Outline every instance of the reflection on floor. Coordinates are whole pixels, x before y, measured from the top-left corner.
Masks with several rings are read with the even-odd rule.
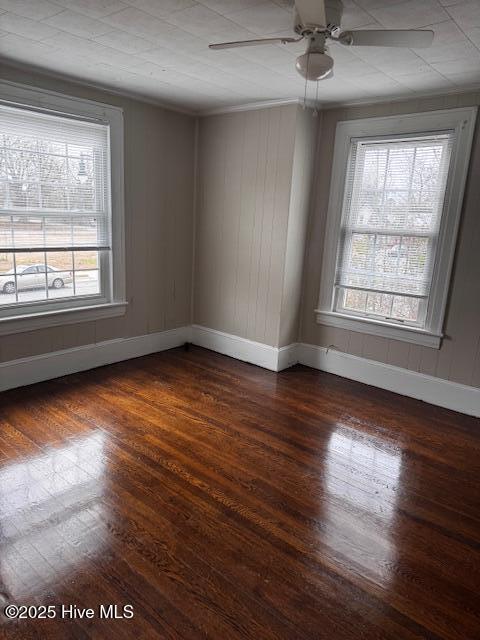
[[[71,570],[87,554],[92,557],[101,551],[103,540],[107,532],[102,516],[105,507],[102,501],[103,491],[104,454],[103,449],[105,434],[97,430],[90,435],[83,435],[63,446],[48,448],[45,452],[20,462],[5,465],[0,471],[0,530],[2,538],[0,562],[0,579],[4,591],[14,600],[26,598],[42,592]]]
[[[395,526],[396,501],[401,472],[402,452],[399,447],[383,439],[347,428],[343,425],[338,425],[338,430],[331,432],[325,466],[326,473],[325,491],[329,498],[326,508],[326,526],[322,540],[339,558],[343,554],[351,554],[352,548],[359,556],[358,569],[371,580],[385,588],[392,578],[391,567],[395,566],[396,544],[391,540],[390,531]],[[351,528],[342,527],[345,517],[345,507],[347,503],[352,516]],[[374,517],[379,526],[376,532],[363,525]]]
[[[1,639],[176,639],[340,640],[480,639],[480,506],[478,484],[480,465],[480,421],[300,366],[277,374],[194,347],[187,352],[179,349],[0,394],[0,608],[5,604],[54,605],[56,618],[41,620],[10,620],[0,615]],[[133,605],[133,619],[107,619],[99,616],[99,604]],[[94,617],[60,618],[61,604],[94,609]]]

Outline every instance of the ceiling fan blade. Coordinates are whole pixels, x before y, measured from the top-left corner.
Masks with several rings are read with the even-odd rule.
[[[344,32],[340,35],[338,39],[342,44],[356,46],[402,47],[413,48],[420,48],[429,47],[433,42],[434,32],[430,30],[357,30]]]
[[[326,17],[324,0],[295,0],[295,4],[297,12],[303,25],[313,25],[326,26]]]
[[[255,39],[253,40],[228,42],[215,44],[209,44],[209,48],[214,50],[235,48],[240,47],[245,47],[262,45],[273,44],[286,44],[299,42],[303,39],[302,37],[298,38],[282,38],[276,37],[278,38]]]

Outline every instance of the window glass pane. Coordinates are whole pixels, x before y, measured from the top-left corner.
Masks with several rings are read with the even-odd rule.
[[[353,234],[351,243],[350,254],[350,264],[352,271],[363,271],[367,270],[373,266],[371,259],[373,255],[375,236],[363,234]],[[349,284],[354,284],[353,282]]]
[[[50,252],[46,254],[46,263],[44,252],[15,253],[16,272],[14,266],[13,254],[0,254],[0,304],[11,304],[17,301],[23,302],[79,296],[94,295],[100,294],[100,282],[99,269],[86,268],[73,272],[73,252]],[[82,266],[87,267],[89,263],[96,263],[97,256],[88,251]],[[48,291],[46,287],[48,282]]]
[[[99,270],[83,270],[74,272],[75,282],[75,289],[76,295],[94,295],[100,293],[100,289]]]
[[[384,319],[392,318],[396,320],[402,320],[416,322],[419,320],[420,312],[420,300],[416,298],[371,292],[367,292],[359,290],[343,289],[340,294],[340,306],[347,311],[351,311],[367,315],[374,315]]]
[[[94,151],[92,146],[85,144],[75,143],[69,142],[68,147],[68,154],[70,158],[78,159],[82,158],[87,160],[92,161]]]
[[[65,156],[51,155],[41,155],[41,172],[40,176],[41,188],[41,198],[42,208],[51,210],[55,210],[59,209],[63,210],[69,208],[67,186],[67,160]]]
[[[12,230],[12,220],[11,216],[0,216],[0,249],[10,248],[14,247],[13,241]]]
[[[38,138],[35,136],[29,135],[25,130],[20,133],[19,129],[15,127],[9,130],[5,129],[3,133],[2,140],[5,152],[20,151],[29,151],[31,152],[36,150]]]
[[[62,247],[71,246],[73,242],[73,233],[72,222],[69,217],[52,217],[54,216],[45,218],[45,246],[50,247]]]
[[[39,141],[39,148],[42,152],[51,156],[57,156],[61,159],[65,158],[66,154],[66,143],[52,140],[42,137]]]
[[[351,286],[378,290],[379,292],[410,293],[416,295],[422,295],[427,291],[430,277],[429,240],[424,238],[394,235],[370,234],[361,234],[353,232],[343,249],[343,257],[338,278],[338,283],[347,287]]]
[[[95,211],[95,194],[93,189],[90,185],[71,185],[69,188],[69,196],[70,208],[72,211],[87,212]]]
[[[95,190],[93,170],[93,161],[91,157],[84,152],[79,157],[69,158],[69,194],[70,210],[75,211],[91,211],[95,210]]]
[[[71,297],[74,295],[73,282],[73,275],[72,271],[64,271],[56,270],[48,272],[48,295],[49,299],[56,299],[60,298]]]
[[[8,184],[6,202],[6,208],[17,209],[38,209],[40,205],[40,197],[39,182],[29,181],[26,177],[25,181],[20,181],[16,179],[12,179]]]
[[[347,289],[344,292],[344,299],[343,304],[344,308],[355,311],[360,312],[364,312],[366,307],[367,293],[362,291]]]
[[[19,273],[21,269],[31,268],[37,265],[44,265],[45,261],[45,255],[43,251],[36,252],[27,252],[23,253],[21,252],[15,253],[16,272]]]
[[[393,296],[388,294],[384,294],[373,292],[368,292],[367,297],[366,310],[368,314],[373,314],[378,315],[383,317],[387,317],[391,315],[391,308],[392,304]]]
[[[73,271],[73,254],[71,251],[59,252],[48,252],[46,258],[47,256],[47,266],[48,270]]]
[[[393,141],[389,143],[359,143],[350,171],[348,190],[352,190],[349,216],[353,225],[383,228],[413,229],[420,230],[435,229],[438,224],[442,208],[448,171],[449,139],[436,139]]]
[[[40,182],[44,185],[52,184],[53,185],[60,185],[64,186],[67,179],[67,156],[61,155],[51,154],[45,151],[43,151],[40,156],[39,167],[40,172],[39,174]]]
[[[411,321],[417,321],[419,314],[419,306],[420,302],[419,299],[411,298],[403,296],[394,296],[392,308],[392,317]]]
[[[384,190],[400,190],[408,192],[410,184],[412,171],[415,155],[415,149],[410,146],[399,145],[391,147],[387,154],[387,169]]]
[[[99,268],[99,252],[95,251],[75,251],[74,254],[75,266],[75,270],[90,270]]]
[[[6,207],[7,193],[7,184],[6,180],[2,180],[0,176],[0,208],[3,209]]]
[[[7,180],[6,160],[6,156],[4,148],[3,149],[1,145],[0,148],[0,183],[4,185],[4,187]],[[0,142],[2,142],[1,139]]]
[[[396,245],[396,251],[398,255],[397,273],[421,279],[426,276],[426,270],[428,266],[428,239],[415,237],[402,237]]]
[[[87,246],[96,245],[98,242],[98,230],[97,219],[92,217],[80,217],[74,218],[73,225],[73,241],[76,246]]]
[[[14,277],[14,269],[13,254],[1,253],[0,251],[0,305],[16,303]]]
[[[32,302],[46,299],[45,257],[43,252],[39,253],[15,253],[16,271],[16,286],[18,301],[22,303],[32,301]]]
[[[40,217],[26,217],[12,216],[12,230],[13,240],[15,248],[44,247],[44,220]]]

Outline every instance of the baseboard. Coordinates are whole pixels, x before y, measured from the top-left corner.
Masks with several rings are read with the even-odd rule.
[[[0,391],[27,385],[46,380],[145,355],[179,346],[190,341],[191,327],[187,326],[165,331],[134,337],[116,339],[16,360],[0,364]]]
[[[293,343],[289,345],[279,348],[278,352],[277,367],[277,372],[288,368],[298,363],[298,343]]]
[[[156,333],[128,338],[122,338],[11,361],[0,364],[0,391],[22,386],[173,348],[188,342],[273,371],[281,371],[298,362],[307,366],[384,389],[473,416],[480,417],[480,389],[464,385],[319,346],[301,343],[279,348],[198,325],[193,325]]]
[[[439,406],[480,418],[480,389],[382,363],[318,346],[302,343],[297,346],[297,359],[301,364],[324,371],[427,402]]]
[[[281,348],[274,347],[266,344],[257,342],[238,336],[226,333],[199,325],[192,325],[192,340],[193,344],[218,352],[243,361],[248,362],[273,371],[279,371],[290,366],[296,362],[296,345],[291,345]]]
[[[251,363],[273,371],[280,371],[298,363],[330,373],[407,396],[473,416],[480,417],[480,389],[475,388],[349,354],[305,343],[293,344],[280,348],[256,342],[237,336],[197,325],[192,325],[192,343],[243,361]]]

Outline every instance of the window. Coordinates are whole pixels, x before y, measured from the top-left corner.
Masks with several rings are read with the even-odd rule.
[[[61,314],[54,324],[119,314],[115,308],[124,306],[124,283],[120,267],[123,262],[123,183],[121,153],[121,112],[117,109],[43,92],[41,98],[42,108],[37,107],[40,92],[7,86],[5,90],[21,94],[25,102],[1,100],[0,110],[0,332],[46,326],[45,317]],[[114,148],[120,155],[114,158]],[[28,318],[36,322],[25,323]]]
[[[317,320],[322,323],[438,347],[440,343],[444,311],[475,116],[475,109],[458,109],[428,114],[413,114],[399,119],[385,118],[338,123],[322,274],[322,282]]]

